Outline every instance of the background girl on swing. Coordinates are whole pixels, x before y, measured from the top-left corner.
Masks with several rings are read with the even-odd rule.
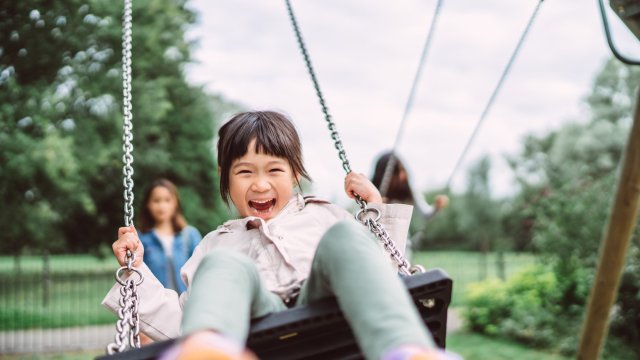
[[[382,184],[385,171],[392,155],[390,151],[381,155],[376,162],[372,183],[379,189],[386,192],[383,194],[383,202],[392,204],[395,203],[414,205],[414,214],[409,231],[410,235],[408,247],[419,242],[426,222],[440,211],[448,206],[449,200],[448,195],[437,195],[434,200],[433,205],[429,205],[421,193],[415,190],[410,184],[408,171],[403,162],[399,157],[397,153],[393,154],[395,164],[392,169],[387,189],[381,189]]]
[[[180,275],[180,270],[192,254],[202,237],[199,231],[195,227],[188,225],[182,211],[179,194],[176,186],[170,181],[166,179],[157,179],[147,188],[143,200],[141,212],[138,236],[145,249],[144,262],[165,288],[176,290],[179,294],[187,289]]]
[[[343,209],[320,199],[303,196],[296,191],[301,177],[310,179],[303,164],[299,137],[292,123],[282,114],[267,111],[240,113],[220,128],[218,146],[221,195],[228,204],[229,198],[242,218],[227,222],[206,236],[181,271],[189,290],[181,295],[163,288],[140,261],[134,262],[146,279],[138,288],[140,300],[139,312],[141,329],[156,340],[186,335],[185,339],[165,353],[165,359],[250,359],[254,357],[244,348],[251,319],[335,295],[367,359],[401,360],[406,359],[444,359],[447,355],[436,348],[400,279],[374,238]],[[395,239],[405,239],[411,213],[411,206],[396,204],[383,204],[379,192],[364,175],[352,172],[345,177],[345,191],[350,198],[356,193],[381,213],[380,221]],[[139,259],[145,254],[134,228],[120,228],[113,249],[119,262],[124,264],[127,249],[134,251]],[[102,303],[113,311],[118,308],[119,288],[116,284]]]

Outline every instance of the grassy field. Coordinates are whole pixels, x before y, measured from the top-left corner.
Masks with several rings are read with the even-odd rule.
[[[13,257],[0,257],[0,330],[11,330],[33,328],[48,328],[115,323],[115,316],[103,309],[99,302],[114,283],[114,273],[118,266],[114,259],[101,260],[90,256],[66,255],[62,256],[50,256],[49,276],[44,276],[42,257],[23,257],[20,262],[20,271],[16,270]]]
[[[101,259],[93,256],[85,255],[53,255],[49,257],[49,266],[52,273],[60,274],[65,273],[75,274],[83,272],[114,272],[119,267],[116,261],[112,256]],[[15,274],[16,270],[26,274],[41,274],[43,270],[43,258],[39,256],[20,256],[19,269],[16,268],[15,258],[7,256],[0,256],[0,274]]]
[[[499,277],[498,264],[498,257],[496,253],[491,253],[485,256],[478,252],[448,251],[437,251],[433,252],[418,252],[413,254],[411,263],[423,265],[426,269],[435,268],[439,268],[444,270],[451,278],[453,283],[452,306],[465,306],[465,292],[467,287],[470,283],[479,281],[486,277]],[[522,253],[504,253],[504,273],[507,278],[520,269],[535,263],[535,256],[530,254]]]
[[[471,333],[460,332],[448,335],[447,340],[447,349],[456,353],[462,356],[467,360],[483,360],[487,359],[496,360],[510,360],[514,359],[523,360],[569,360],[570,358],[555,354],[547,353],[505,340],[495,339],[489,337]]]
[[[0,331],[31,328],[48,328],[111,323],[115,322],[115,317],[101,307],[100,301],[114,283],[113,274],[119,265],[112,258],[100,259],[91,256],[75,255],[50,256],[48,279],[43,272],[43,262],[41,257],[21,257],[20,268],[17,272],[13,257],[0,257]],[[454,281],[452,306],[464,306],[464,290],[469,283],[480,280],[484,273],[488,276],[497,276],[496,255],[491,253],[485,260],[481,254],[469,252],[421,252],[414,254],[414,262],[429,268],[440,268],[446,271]],[[534,257],[527,254],[505,254],[505,272],[507,276],[522,267],[534,262]]]

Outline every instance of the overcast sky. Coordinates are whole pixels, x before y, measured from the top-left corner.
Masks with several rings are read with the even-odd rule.
[[[309,0],[292,1],[325,98],[342,137],[353,170],[369,175],[377,154],[392,147],[425,37],[435,8],[436,0],[367,1],[363,0]],[[313,193],[346,204],[342,189],[343,173],[288,19],[284,2],[249,0],[217,1],[195,0],[189,5],[199,13],[199,22],[188,35],[200,41],[193,54],[197,63],[188,69],[188,79],[251,109],[271,109],[283,111],[292,117],[301,135],[306,165],[314,181]],[[414,186],[419,189],[434,189],[445,184],[538,0],[444,0],[434,38],[399,152],[409,168]],[[462,190],[465,185],[466,168],[484,154],[490,154],[493,160],[492,179],[494,194],[505,195],[512,189],[510,171],[503,160],[504,154],[516,153],[525,134],[557,128],[564,122],[587,118],[584,98],[589,92],[595,75],[609,56],[596,1],[563,0],[544,2],[509,77],[495,103],[453,184],[454,189]],[[640,45],[612,12],[613,30],[621,49],[630,54],[640,54]]]

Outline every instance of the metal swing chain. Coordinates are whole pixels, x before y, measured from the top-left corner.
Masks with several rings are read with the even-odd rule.
[[[132,139],[133,139],[131,80],[132,18],[132,0],[124,0],[122,51],[123,95],[123,134],[124,214],[125,225],[130,227],[133,223],[133,197],[133,157],[132,153],[133,149]],[[143,280],[143,275],[136,269],[132,267],[135,260],[135,254],[127,250],[127,265],[120,268],[115,273],[116,281],[121,285],[118,315],[116,326],[115,342],[111,343],[107,346],[107,354],[112,354],[122,352],[129,348],[140,348],[138,305],[139,301],[137,287]],[[139,278],[136,282],[133,277],[123,280],[121,276],[126,271],[127,273],[136,272]]]
[[[382,243],[385,249],[391,256],[397,264],[399,272],[405,275],[410,275],[425,270],[420,266],[411,266],[407,259],[401,253],[383,226],[379,223],[380,213],[377,209],[368,207],[366,202],[357,194],[355,194],[356,202],[360,206],[360,210],[355,214],[355,218],[369,228],[369,229]],[[303,56],[304,60],[322,109],[332,139],[336,148],[344,170],[348,174],[352,171],[343,145],[338,132],[327,107],[316,76],[305,44],[290,2],[290,0],[285,0],[286,5],[289,17],[292,24],[299,48]],[[368,212],[374,212],[378,214],[374,217],[362,217]]]
[[[136,255],[132,253],[131,256],[127,255],[127,265],[121,267],[116,271],[115,275],[117,282],[121,285],[118,315],[119,320],[115,323],[117,332],[115,337],[115,341],[107,346],[107,352],[109,355],[125,351],[129,348],[140,348],[139,323],[138,309],[139,299],[137,292],[137,287],[143,281],[143,277],[139,270],[132,267]],[[135,272],[138,276],[137,282],[133,277],[123,280],[121,276],[125,272]]]
[[[132,152],[133,148],[132,140],[133,138],[132,110],[131,77],[131,69],[132,27],[132,0],[124,0],[123,30],[122,51],[123,91],[123,170],[124,178],[123,182],[124,188],[124,214],[125,226],[132,226],[134,217],[133,202],[134,199],[133,190],[134,183],[132,177],[134,171],[132,166],[133,160]]]

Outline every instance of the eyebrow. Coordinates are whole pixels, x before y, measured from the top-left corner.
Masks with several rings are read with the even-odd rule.
[[[232,169],[234,169],[238,167],[245,166],[251,167],[255,167],[255,164],[250,162],[239,162],[232,166]],[[267,166],[280,165],[282,166],[287,164],[282,160],[274,160],[270,161],[266,164]]]

